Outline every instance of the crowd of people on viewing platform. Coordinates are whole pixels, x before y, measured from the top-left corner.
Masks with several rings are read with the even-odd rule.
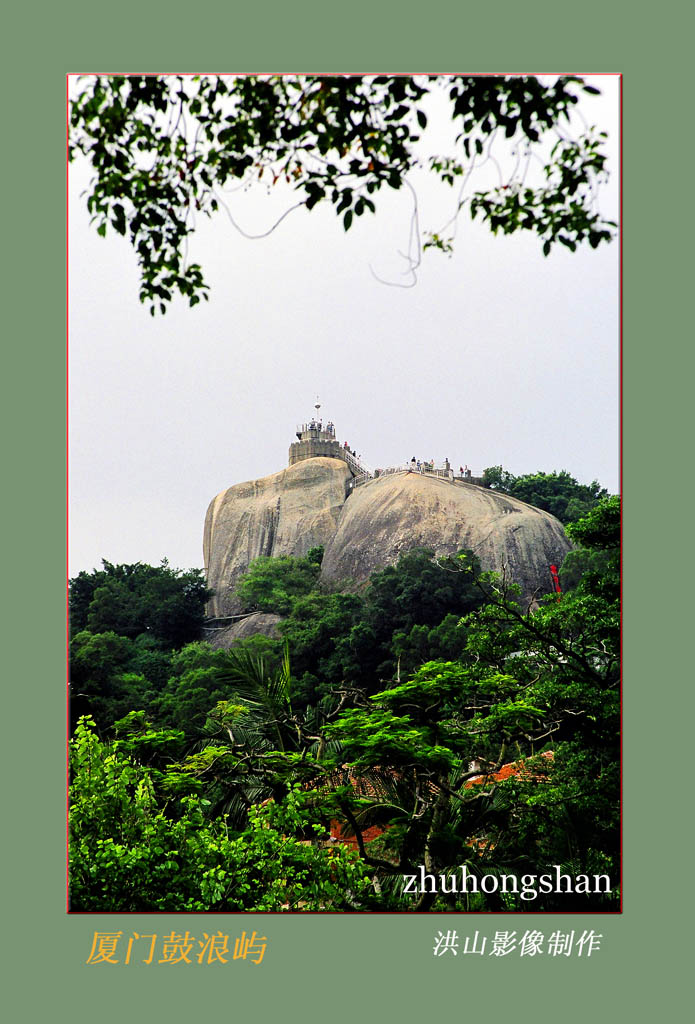
[[[332,421],[328,421],[324,427],[321,419],[312,419],[309,423],[305,425],[306,429],[311,430],[316,430],[334,435],[335,429],[334,425]]]
[[[434,473],[452,480],[456,479],[467,480],[472,480],[472,472],[467,465],[460,466],[457,474],[446,457],[441,464],[437,464],[433,458],[430,460],[418,459],[414,456],[410,461],[400,465],[376,469],[373,475],[378,476],[396,472]]]
[[[444,459],[443,463],[437,466],[434,459],[428,460],[421,460],[413,456],[408,465],[409,471],[422,473],[429,472],[442,471],[453,480],[457,475],[454,471],[449,461],[448,457]],[[458,476],[463,479],[470,478],[473,474],[466,463],[466,466],[460,466]]]
[[[472,473],[467,464],[460,466],[458,474],[456,474],[447,457],[438,466],[433,458],[429,460],[417,459],[414,455],[411,460],[403,465],[386,469],[377,469],[373,475],[377,476],[394,471],[403,471],[425,473],[442,473],[452,480],[457,479],[465,480],[472,478]],[[335,428],[332,421],[328,421],[324,427],[321,419],[314,418],[305,425],[305,429],[316,430],[335,436]],[[361,457],[345,440],[342,445],[344,452],[352,456],[355,461],[360,462]]]

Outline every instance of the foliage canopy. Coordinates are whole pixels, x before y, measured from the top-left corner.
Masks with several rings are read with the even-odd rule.
[[[184,571],[171,568],[165,559],[158,568],[141,563],[116,565],[104,560],[102,569],[88,573],[83,571],[70,581],[69,596],[71,634],[87,629],[94,633],[113,631],[120,636],[132,639],[144,634],[167,646],[178,647],[197,638],[204,619],[204,607],[211,594],[207,587],[202,571],[198,569]]]
[[[619,660],[620,654],[619,499],[604,498],[567,530],[576,542],[573,588],[546,596],[533,614],[521,610],[516,589],[494,574],[482,574],[470,552],[439,560],[430,551],[412,550],[396,565],[375,574],[364,595],[297,592],[295,566],[280,566],[273,583],[289,608],[279,640],[255,638],[225,652],[198,641],[167,652],[165,684],[132,670],[150,651],[140,638],[82,629],[72,640],[76,680],[88,693],[110,743],[98,738],[91,718],[78,720],[71,746],[71,892],[74,909],[115,910],[596,910],[616,907],[619,873]],[[606,874],[614,884],[609,894],[548,893],[525,905],[517,893],[404,893],[404,877],[420,867],[444,878],[466,865],[471,875],[534,874],[555,864],[568,875]]]
[[[574,523],[593,509],[599,501],[608,496],[608,492],[595,480],[589,485],[581,484],[565,470],[549,473],[539,472],[517,476],[499,466],[485,468],[483,475],[484,484],[495,490],[508,494],[526,503],[549,512],[565,524]]]
[[[489,159],[495,138],[518,154],[512,173],[496,186],[459,198],[454,220],[464,205],[494,233],[532,232],[539,237],[545,255],[558,243],[572,250],[586,240],[593,248],[612,237],[615,225],[595,212],[595,187],[605,176],[604,134],[588,129],[574,138],[568,133],[570,117],[582,94],[598,92],[577,76],[562,76],[549,86],[533,76],[197,76],[84,76],[70,112],[70,159],[83,153],[94,171],[86,205],[101,236],[110,228],[130,239],[141,271],[140,300],[162,314],[176,292],[194,305],[208,296],[201,266],[186,261],[186,240],[194,229],[196,214],[210,216],[226,205],[221,192],[231,184],[284,183],[297,195],[292,209],[330,203],[347,231],[364,212],[376,212],[375,197],[382,188],[412,188],[407,176],[424,160],[417,146],[428,122],[427,99],[435,90],[442,93],[450,111],[456,138],[453,155],[427,155],[429,172],[448,185],[462,187],[477,164]],[[452,239],[432,230],[421,247],[451,251]],[[543,167],[538,182],[531,185],[528,170],[534,159]],[[410,258],[415,267],[420,259],[419,245]],[[548,155],[547,134],[554,133],[554,144]]]

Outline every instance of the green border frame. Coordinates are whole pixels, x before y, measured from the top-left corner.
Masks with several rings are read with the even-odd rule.
[[[210,3],[191,8],[177,2],[155,11],[125,0],[117,8],[98,10],[83,2],[44,10],[32,20],[19,13],[6,16],[6,37],[15,52],[7,82],[5,189],[10,303],[5,311],[7,382],[21,381],[5,402],[10,487],[6,492],[9,619],[4,721],[11,751],[4,835],[9,978],[16,983],[21,1020],[68,1012],[74,1021],[159,1018],[186,1022],[208,1010],[238,1018],[247,1011],[262,1021],[273,1010],[309,1021],[350,1019],[388,1012],[393,1019],[420,1020],[434,1013],[534,1020],[547,1011],[571,1021],[633,1007],[668,1015],[668,1005],[677,995],[675,973],[685,921],[670,909],[687,886],[674,861],[677,826],[688,808],[677,809],[664,766],[677,742],[655,732],[652,693],[672,679],[653,638],[669,633],[659,606],[671,590],[643,574],[642,544],[658,538],[656,499],[643,484],[645,467],[668,472],[654,428],[671,407],[670,394],[655,392],[671,338],[683,338],[679,307],[687,293],[685,239],[657,176],[665,160],[669,189],[681,173],[674,156],[682,129],[678,75],[656,70],[625,32],[652,31],[626,3],[617,11],[592,2],[568,11],[537,2],[474,10],[437,3],[410,15],[411,8],[354,3],[348,7],[262,5],[257,14]],[[625,175],[624,275],[625,669],[625,910],[621,916],[410,917],[381,915],[284,917],[66,916],[64,909],[64,729],[65,367],[64,104],[66,72],[101,70],[446,71],[472,67],[479,71],[612,71],[624,73]],[[86,967],[94,930],[201,931],[234,933],[255,928],[270,939],[265,961],[258,969],[243,961],[223,967]],[[603,949],[591,959],[432,957],[433,935],[446,927],[492,936],[499,929],[594,929],[603,935]],[[654,301],[655,275],[660,276],[673,304]],[[648,551],[649,564],[661,560],[664,577],[669,553]],[[676,25],[674,55],[689,33]],[[670,533],[686,528],[674,507]],[[675,276],[665,280],[664,252]]]

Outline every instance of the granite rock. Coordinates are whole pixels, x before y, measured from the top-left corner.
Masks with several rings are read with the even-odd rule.
[[[345,498],[350,471],[344,462],[333,458],[316,458],[299,462],[278,473],[231,487],[217,495],[210,504],[206,516],[203,546],[208,585],[216,592],[208,606],[208,616],[222,616],[237,613],[241,607],[234,595],[235,585],[252,560],[260,556],[303,556],[314,546],[327,545],[335,533]]]
[[[396,562],[402,553],[413,547],[429,547],[438,555],[454,554],[463,548],[470,549],[478,556],[483,570],[504,571],[508,578],[520,585],[526,599],[539,588],[544,592],[550,589],[549,564],[560,564],[571,547],[561,523],[553,516],[513,498],[473,484],[450,481],[407,472],[378,478],[356,489],[343,508],[336,531],[326,548],[321,575],[323,582],[331,587],[360,588],[376,569]]]
[[[277,628],[278,623],[282,621],[280,615],[256,612],[239,619],[226,627],[207,628],[203,630],[203,639],[213,647],[221,649],[228,649],[232,647],[239,641],[258,634],[277,639],[279,635]]]
[[[549,564],[560,564],[571,547],[561,523],[553,516],[513,498],[473,484],[430,477],[413,472],[383,476],[358,487],[345,499],[350,472],[345,463],[335,458],[309,458],[269,476],[233,486],[215,497],[207,510],[204,538],[204,554],[208,584],[216,592],[207,608],[209,616],[226,616],[241,610],[233,589],[251,561],[262,555],[300,557],[317,544],[326,547],[320,579],[328,589],[360,589],[375,570],[396,562],[402,553],[414,547],[429,547],[438,555],[453,554],[465,547],[474,550],[484,570],[504,571],[510,580],[520,584],[524,598],[550,590]]]

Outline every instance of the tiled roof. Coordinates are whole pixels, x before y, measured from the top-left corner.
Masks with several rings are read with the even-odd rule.
[[[539,755],[547,764],[527,766],[527,759],[504,764],[498,770],[478,775],[465,783],[464,788],[469,789],[476,785],[494,782],[502,782],[510,778],[516,778],[525,781],[534,781],[543,782],[547,781],[549,769],[554,759],[554,751],[544,751]],[[358,844],[354,835],[345,835],[342,831],[344,824],[334,819],[330,825],[331,840],[356,848]],[[348,779],[361,796],[376,796],[375,789],[371,783],[350,774]],[[362,837],[366,844],[381,835],[385,830],[383,826],[375,825],[362,830]]]
[[[464,788],[469,789],[474,785],[483,784],[489,782],[501,782],[513,777],[526,781],[547,781],[548,767],[537,765],[526,767],[526,759],[502,765],[497,771],[482,773],[466,782]],[[554,751],[544,751],[539,756],[545,759],[548,765],[552,764],[554,757]]]

